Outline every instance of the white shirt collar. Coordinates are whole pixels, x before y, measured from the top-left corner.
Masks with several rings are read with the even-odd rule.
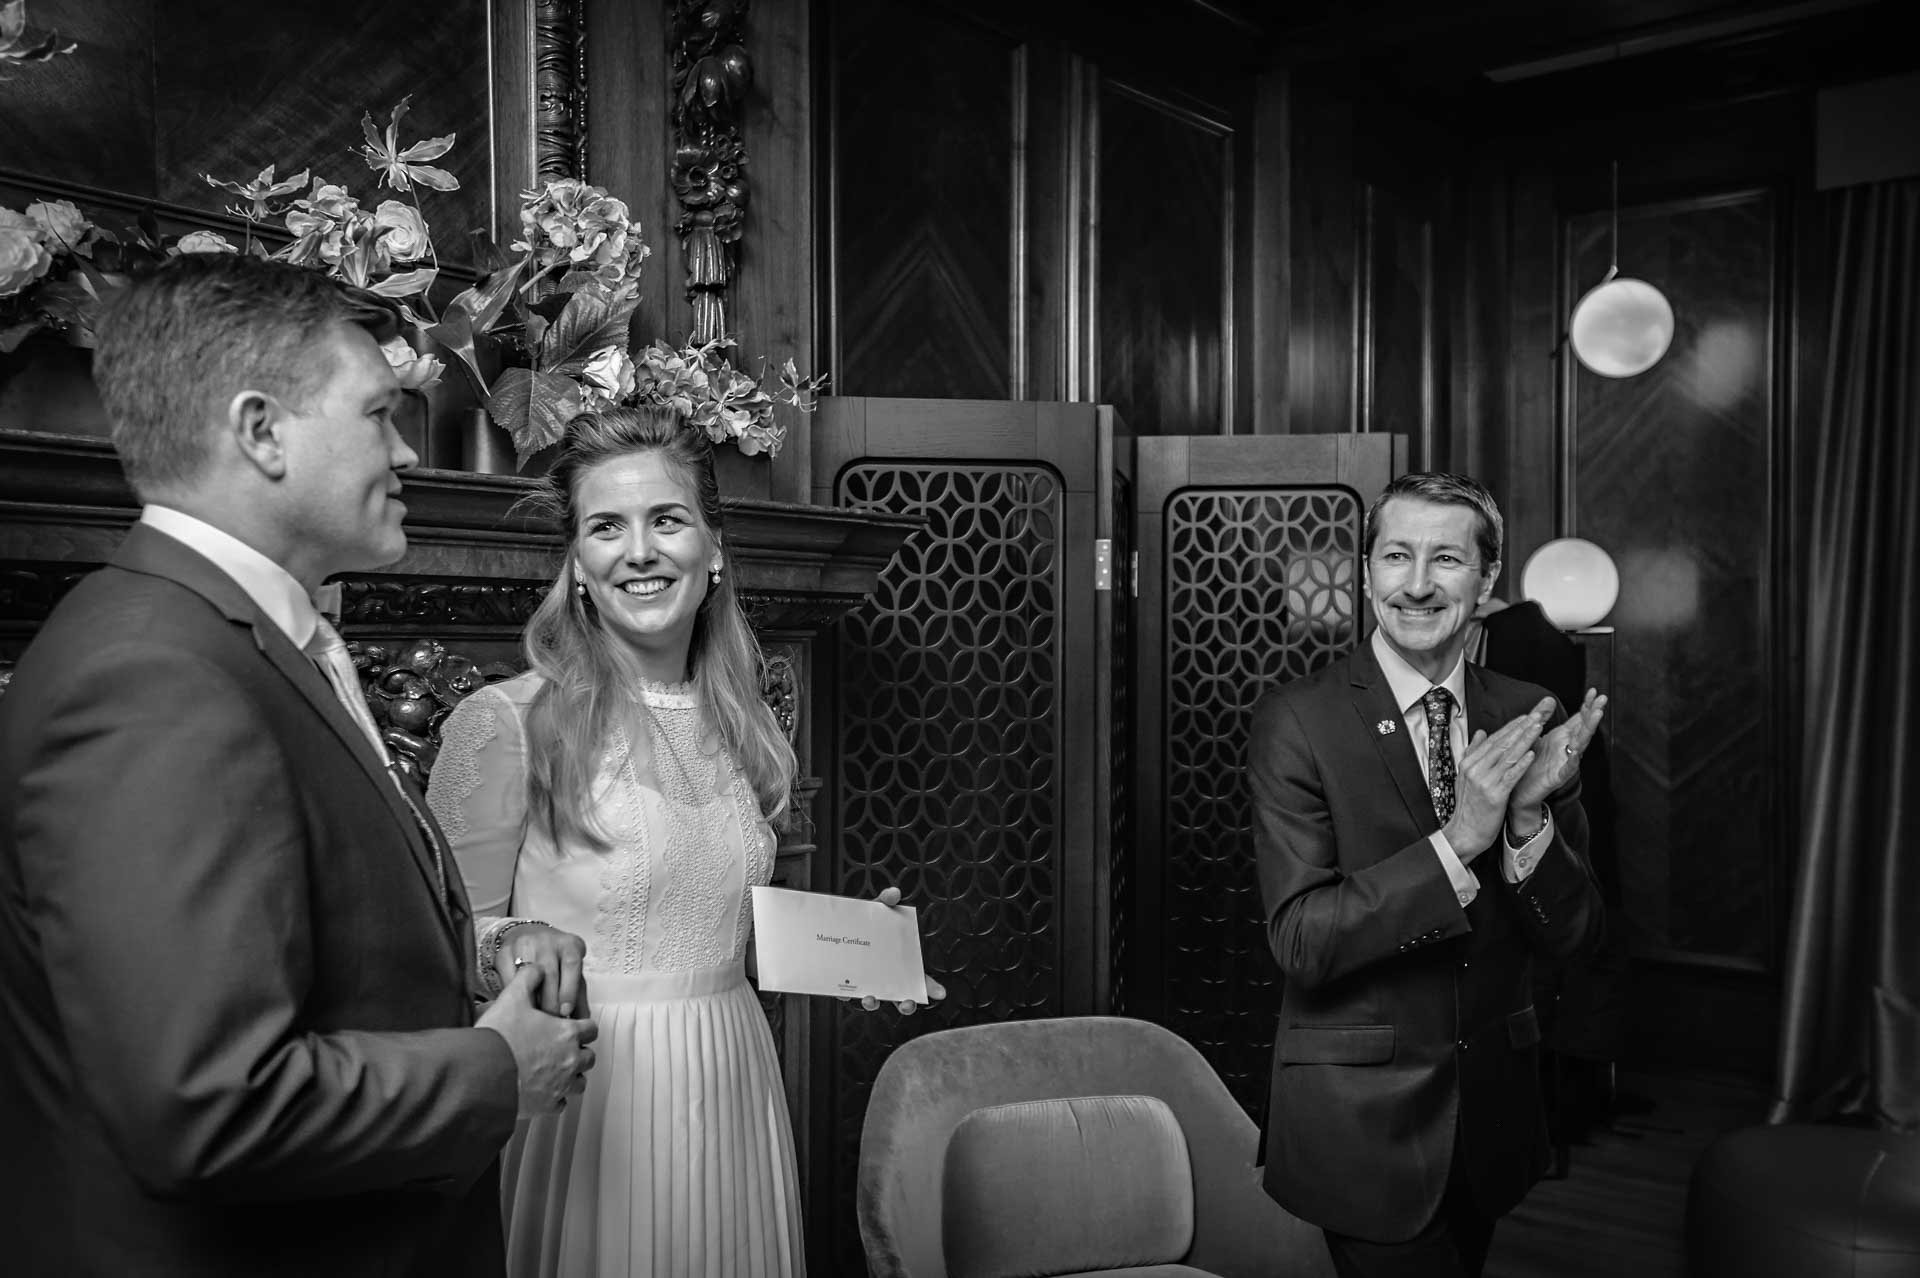
[[[224,531],[196,517],[163,505],[149,504],[143,507],[139,522],[188,546],[226,573],[296,646],[304,649],[316,629],[318,612],[304,589],[281,565]]]
[[[1416,670],[1389,645],[1380,628],[1376,626],[1371,636],[1373,649],[1398,706],[1406,714],[1434,686],[1444,687],[1453,697],[1456,707],[1465,708],[1465,658],[1463,653],[1443,680],[1437,686]]]

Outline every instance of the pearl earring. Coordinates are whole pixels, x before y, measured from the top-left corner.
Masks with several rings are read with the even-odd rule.
[[[576,594],[580,599],[585,600],[587,593],[587,589],[583,581],[576,579],[574,587]]]
[[[722,574],[720,568],[716,566],[710,570],[710,584],[716,586],[720,583]]]

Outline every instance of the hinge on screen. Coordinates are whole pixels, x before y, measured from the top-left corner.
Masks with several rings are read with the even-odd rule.
[[[1112,590],[1113,548],[1111,539],[1102,538],[1094,540],[1094,590],[1099,591],[1108,591]]]

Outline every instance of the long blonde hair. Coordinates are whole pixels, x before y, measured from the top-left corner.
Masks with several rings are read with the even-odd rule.
[[[587,815],[597,761],[616,723],[639,707],[639,669],[625,642],[611,633],[575,586],[572,547],[579,533],[578,487],[588,471],[612,459],[658,451],[696,493],[699,517],[720,548],[721,581],[709,587],[697,611],[688,655],[694,693],[769,821],[782,822],[798,766],[794,750],[761,696],[762,652],[740,606],[723,536],[723,515],[709,439],[668,409],[608,408],[578,416],[567,427],[559,456],[532,502],[552,515],[569,546],[554,581],[526,628],[523,647],[530,666],[545,679],[527,713],[528,793],[531,819],[559,842],[578,842],[603,850],[609,841]]]

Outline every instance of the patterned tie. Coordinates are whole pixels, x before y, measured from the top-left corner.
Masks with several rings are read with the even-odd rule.
[[[1450,732],[1453,698],[1445,688],[1437,686],[1429,689],[1423,698],[1428,724],[1428,762],[1429,788],[1435,812],[1441,824],[1445,825],[1454,810],[1456,769],[1451,747]]]
[[[345,640],[324,616],[316,617],[316,627],[304,650],[327,679],[339,701],[370,742],[386,768],[387,773],[433,854],[440,893],[446,898],[446,876],[441,845],[408,788],[394,768],[391,756],[373,719]]]

